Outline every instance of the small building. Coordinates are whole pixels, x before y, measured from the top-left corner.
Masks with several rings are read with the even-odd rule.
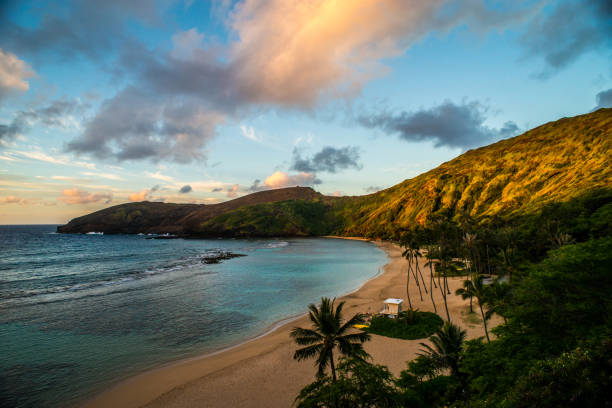
[[[402,302],[403,304],[403,299],[393,298],[389,298],[384,301],[384,307],[381,313],[389,316],[390,317],[397,317],[398,314],[402,311],[401,306]]]

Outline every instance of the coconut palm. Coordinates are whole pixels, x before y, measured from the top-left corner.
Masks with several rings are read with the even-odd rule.
[[[313,329],[307,329],[296,327],[291,331],[291,336],[297,344],[304,347],[296,350],[293,358],[299,361],[315,357],[318,368],[318,376],[323,376],[326,368],[330,366],[333,381],[336,381],[336,370],[334,360],[334,351],[337,347],[340,354],[348,357],[363,358],[368,357],[363,348],[363,342],[370,340],[370,334],[361,331],[349,333],[353,325],[364,323],[364,315],[359,313],[355,315],[347,321],[343,322],[342,310],[345,302],[341,302],[335,307],[335,300],[323,297],[319,308],[313,304],[309,305],[309,317],[313,325]]]
[[[402,256],[406,258],[408,262],[407,278],[406,283],[406,292],[409,309],[412,310],[412,303],[411,301],[409,289],[410,285],[410,275],[412,267],[411,266],[412,259],[410,255],[410,253],[407,248],[402,254]]]
[[[408,293],[410,275],[411,271],[415,279],[416,283],[419,293],[421,301],[423,301],[423,297],[419,280],[417,272],[418,268],[418,249],[412,247],[410,243],[405,244],[406,250],[402,254],[402,256],[406,257],[408,261],[408,271],[407,290]],[[415,268],[412,268],[413,260],[415,264]]]
[[[456,295],[460,295],[464,299],[475,297],[478,301],[479,306],[481,313],[486,337],[488,342],[490,342],[487,325],[488,316],[486,316],[483,307],[485,303],[486,296],[485,289],[483,282],[483,276],[477,276],[471,280],[465,280],[463,283],[463,287],[456,290]]]
[[[433,270],[434,256],[435,247],[431,245],[427,245],[426,259],[428,260],[425,266],[429,266],[430,274],[430,295],[434,311],[437,315],[437,309],[436,304],[434,298],[434,294],[433,287],[435,283],[433,276],[434,274]]]
[[[464,382],[463,376],[459,369],[463,344],[466,338],[466,331],[448,321],[432,335],[428,339],[431,343],[431,345],[424,343],[419,343],[423,347],[418,354],[428,360],[436,370],[442,370],[449,369],[452,375],[456,377],[463,386]]]
[[[490,318],[494,313],[502,316],[504,322],[507,322],[505,315],[509,305],[512,288],[508,283],[503,283],[496,279],[491,286],[488,287],[486,292],[488,309],[486,313],[487,318]]]

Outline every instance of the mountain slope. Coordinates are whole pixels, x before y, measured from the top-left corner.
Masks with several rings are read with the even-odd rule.
[[[100,231],[116,233],[170,232],[188,235],[213,236],[323,235],[330,234],[389,237],[396,231],[425,221],[429,214],[444,210],[457,214],[465,213],[477,218],[496,215],[505,216],[534,211],[550,202],[567,201],[593,190],[612,189],[612,109],[601,109],[595,112],[544,124],[519,136],[469,151],[430,171],[380,192],[364,196],[335,198],[322,195],[309,188],[299,187],[260,192],[216,205],[188,205],[153,203],[133,203],[113,207],[75,219],[65,226],[57,228],[59,232],[77,232]]]
[[[300,200],[306,201],[325,200],[330,201],[334,198],[327,198],[310,188],[296,187],[258,192],[222,203],[210,205],[161,203],[157,202],[147,202],[127,203],[111,207],[71,220],[68,224],[58,227],[58,233],[83,233],[87,232],[122,233],[128,234],[139,233],[158,233],[191,234],[198,233],[200,224],[219,215],[233,211],[243,207],[248,207],[263,203],[270,203]]]
[[[592,113],[571,118],[566,118],[540,126],[521,135],[470,151],[430,171],[373,195],[346,200],[338,212],[347,221],[341,233],[349,235],[380,235],[392,225],[394,229],[406,227],[415,222],[424,223],[428,214],[443,209],[449,209],[455,213],[466,213],[475,217],[502,215],[535,210],[548,202],[567,201],[586,192],[598,189],[612,189],[612,109],[601,109]]]

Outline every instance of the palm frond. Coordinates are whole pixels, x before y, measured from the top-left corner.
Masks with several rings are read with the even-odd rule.
[[[316,354],[320,353],[323,348],[324,350],[324,344],[320,343],[322,344],[317,344],[295,350],[293,358],[299,361],[314,357]]]

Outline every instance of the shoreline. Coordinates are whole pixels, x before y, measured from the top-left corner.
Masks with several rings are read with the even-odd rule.
[[[94,408],[111,406],[118,408],[185,406],[233,406],[254,407],[258,406],[283,407],[290,406],[300,389],[314,380],[315,367],[312,362],[297,362],[291,358],[295,346],[288,334],[294,326],[310,326],[306,313],[305,313],[278,321],[256,336],[233,345],[215,351],[166,364],[121,381],[105,391],[84,402],[82,406]],[[345,317],[358,312],[373,312],[382,306],[382,300],[387,297],[405,298],[405,283],[403,279],[401,249],[392,243],[361,238],[328,236],[323,238],[369,241],[385,252],[389,261],[377,270],[376,274],[361,284],[357,289],[338,296],[338,300],[346,302]],[[416,355],[420,340],[408,341],[372,335],[373,340],[366,344],[366,349],[372,356],[375,363],[387,365],[396,376],[405,367],[405,363]],[[416,307],[422,310],[434,309],[428,296],[420,303],[416,286],[411,286],[411,298]],[[484,335],[481,328],[459,323],[467,328],[469,338]],[[453,308],[450,300],[458,304],[454,309],[463,308],[466,303],[455,296],[449,297],[449,309]],[[448,280],[453,283],[458,287],[458,280]]]

